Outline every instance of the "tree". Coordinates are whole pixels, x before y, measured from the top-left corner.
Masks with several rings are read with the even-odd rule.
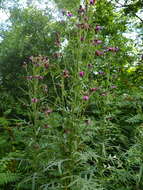
[[[9,30],[3,32],[3,39],[0,45],[1,52],[0,55],[0,61],[2,78],[2,82],[9,92],[9,90],[15,92],[15,88],[17,88],[17,84],[18,80],[19,82],[23,80],[24,79],[20,79],[21,74],[23,71],[22,66],[23,62],[27,60],[28,57],[32,55],[36,55],[40,54],[48,56],[54,54],[55,50],[56,52],[56,48],[54,45],[54,37],[53,32],[56,28],[56,25],[52,22],[51,22],[49,17],[44,15],[42,11],[38,10],[35,9],[31,7],[32,8],[27,8],[23,10],[16,9],[12,9],[10,18],[11,24]]]

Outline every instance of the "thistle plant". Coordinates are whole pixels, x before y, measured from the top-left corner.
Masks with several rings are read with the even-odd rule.
[[[86,126],[88,123],[88,114],[86,114],[86,110],[87,110],[91,100],[95,99],[96,104],[100,110],[108,99],[109,102],[108,96],[104,90],[104,86],[108,94],[110,83],[110,69],[109,65],[102,65],[106,72],[107,82],[103,83],[100,76],[96,79],[93,74],[95,69],[99,73],[98,60],[102,59],[105,60],[106,54],[109,51],[117,51],[117,48],[109,48],[103,49],[102,28],[98,23],[92,25],[92,17],[94,13],[93,6],[94,2],[90,2],[90,4],[87,8],[87,10],[81,6],[78,12],[79,19],[77,25],[72,19],[72,13],[68,12],[66,16],[71,17],[71,23],[74,27],[73,31],[77,35],[69,35],[68,41],[69,47],[74,59],[73,58],[72,68],[70,68],[70,64],[67,62],[66,57],[62,59],[63,65],[59,60],[59,65],[52,65],[44,56],[30,57],[30,68],[27,64],[27,69],[29,73],[27,77],[28,86],[29,110],[29,118],[31,130],[31,137],[28,146],[29,152],[28,153],[31,158],[31,169],[33,173],[31,178],[32,182],[32,189],[47,187],[66,190],[71,189],[80,189],[84,188],[84,182],[87,177],[84,173],[88,169],[84,165],[85,159],[82,158],[85,153],[85,156],[87,147],[86,142],[83,137],[87,132]],[[43,86],[48,85],[43,83],[47,77],[51,81],[50,88],[46,93],[44,93]],[[55,45],[56,45],[60,48],[60,36],[58,32]],[[53,103],[48,100],[51,89],[53,92]],[[91,178],[89,178],[93,184],[93,189],[99,185]],[[47,183],[43,185],[42,181],[47,175]],[[42,180],[38,183],[38,175]],[[101,94],[101,99],[96,97]],[[103,113],[107,114],[104,107]],[[76,39],[76,46],[73,44]],[[89,124],[88,130],[91,130]],[[61,54],[57,51],[57,55]],[[99,91],[97,96],[95,93]],[[35,147],[35,151],[31,150]],[[60,180],[56,181],[58,177]],[[49,179],[52,177],[52,181]]]

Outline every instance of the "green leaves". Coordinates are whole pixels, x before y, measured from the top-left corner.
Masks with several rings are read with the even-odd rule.
[[[16,173],[18,174],[14,173],[9,173],[11,172],[7,173],[9,172],[5,173],[1,173],[0,171],[0,186],[2,186],[9,183],[13,182],[17,182],[15,181],[19,180],[20,176],[21,178],[20,174]]]
[[[73,1],[65,0],[54,0],[55,2],[58,6],[60,8],[66,9],[70,11],[70,10],[74,10],[74,11],[79,7],[80,1],[78,0],[71,0]]]

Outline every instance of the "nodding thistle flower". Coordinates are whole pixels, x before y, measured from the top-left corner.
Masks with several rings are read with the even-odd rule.
[[[84,29],[90,29],[91,26],[87,23],[84,24]]]
[[[33,76],[27,76],[26,79],[28,80],[32,80],[33,78]]]
[[[84,37],[82,37],[81,36],[80,41],[84,41]]]
[[[37,103],[39,100],[36,98],[32,98],[31,101],[33,103]]]
[[[85,22],[88,21],[88,16],[84,16],[84,20]]]
[[[95,0],[90,0],[90,5],[94,5],[95,4]]]
[[[60,33],[58,32],[57,31],[55,35],[56,35],[55,45],[59,47],[61,45],[60,38]]]
[[[78,14],[84,14],[85,10],[82,6],[81,4],[78,10]]]
[[[40,79],[38,80],[45,78],[42,76],[37,76],[39,75],[35,76],[29,76],[25,77],[28,79],[26,80],[38,79]]]
[[[115,52],[119,51],[119,48],[117,47],[110,47],[106,49],[108,50],[107,51]]]
[[[64,78],[69,78],[69,71],[68,70],[64,70],[63,73]]]
[[[89,69],[93,68],[93,65],[91,63],[87,65]]]
[[[29,58],[32,62],[34,58],[35,57],[31,56]]]
[[[106,73],[102,71],[99,71],[98,74],[103,75]]]
[[[87,101],[88,99],[89,101],[89,96],[85,95],[87,96],[83,96],[83,100]]]
[[[73,15],[71,12],[67,12],[67,16],[70,17],[74,16]]]
[[[47,63],[44,64],[45,69],[48,69],[49,68],[49,64]]]
[[[55,45],[59,47],[61,45],[60,40],[56,39],[55,44]]]
[[[36,67],[40,67],[40,64],[36,63],[35,65]]]
[[[46,129],[51,127],[48,125],[44,125],[45,130]]]
[[[91,26],[87,23],[80,23],[82,24],[77,24],[77,26],[78,28],[87,30],[90,29]]]
[[[79,74],[80,77],[83,77],[85,73],[84,71],[80,71]]]
[[[110,87],[112,88],[110,89],[114,89],[118,87],[114,85]]]
[[[92,44],[94,45],[98,45],[102,43],[102,40],[98,40],[94,39],[96,40],[91,40]]]
[[[103,28],[99,25],[96,25],[95,30],[97,31],[99,31]]]
[[[53,54],[54,59],[55,58],[60,58],[62,55],[62,53],[57,53],[59,52]]]
[[[99,89],[97,88],[93,87],[95,88],[90,88],[90,91],[93,92],[97,91]]]
[[[101,96],[106,96],[107,94],[106,93],[102,93]]]
[[[96,50],[95,54],[98,56],[100,56],[104,54],[104,52],[97,50]]]
[[[33,77],[36,79],[42,80],[44,77],[42,76],[37,76],[39,75]]]
[[[43,112],[47,115],[48,115],[54,111],[50,109],[48,109]]]

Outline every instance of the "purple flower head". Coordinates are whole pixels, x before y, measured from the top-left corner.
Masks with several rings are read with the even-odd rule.
[[[84,37],[82,37],[81,36],[80,41],[84,41]]]
[[[102,93],[101,96],[106,96],[107,94],[106,93]]]
[[[85,122],[86,125],[90,125],[91,124],[91,120],[90,119],[86,119]]]
[[[55,45],[59,47],[61,44],[59,40],[56,40],[55,43]]]
[[[84,71],[80,71],[79,74],[80,77],[83,77],[85,73]]]
[[[49,68],[49,64],[47,63],[45,63],[44,66],[47,70]]]
[[[117,47],[115,47],[115,52],[119,51],[119,48]]]
[[[37,76],[39,75],[35,76],[27,76],[26,78],[29,80],[36,79],[40,79],[38,80],[45,78],[42,76]]]
[[[110,89],[114,89],[118,87],[114,85],[110,87],[112,88]]]
[[[31,56],[29,58],[30,60],[34,60],[32,59],[35,57]]]
[[[51,109],[47,109],[49,110],[45,110],[45,114],[47,114],[47,115],[53,112]]]
[[[91,25],[87,23],[80,23],[82,24],[77,24],[77,27],[83,29],[87,30],[90,29]]]
[[[92,64],[88,64],[88,68],[93,68],[93,65]]]
[[[87,96],[83,96],[83,100],[87,101],[88,99],[89,101],[89,96],[85,95]]]
[[[38,101],[38,99],[36,98],[32,98],[31,101],[33,103],[37,103]]]
[[[88,21],[88,17],[86,15],[84,18],[84,21]]]
[[[48,125],[44,125],[44,128],[50,128],[50,126]]]
[[[87,23],[84,24],[84,29],[89,29],[90,27],[91,26]]]
[[[109,51],[110,50],[106,49],[102,51],[106,52],[105,53]]]
[[[102,42],[102,40],[97,40],[96,42],[97,44],[101,44]]]
[[[32,80],[33,78],[33,76],[27,76],[27,78],[26,76],[27,80]]]
[[[90,88],[90,91],[93,92],[97,91],[99,89],[97,88],[93,87],[95,88]]]
[[[85,12],[84,8],[82,6],[81,4],[78,10],[78,13],[81,14]]]
[[[67,12],[67,16],[70,17],[74,16],[73,15],[71,12]]]
[[[90,0],[90,5],[94,5],[95,1],[96,0]]]
[[[38,67],[41,65],[37,63],[36,62],[35,66]]]
[[[97,31],[99,31],[103,28],[99,25],[96,25],[95,30]]]
[[[96,49],[95,54],[98,56],[100,56],[104,54],[104,52],[97,50]]]
[[[68,70],[64,70],[63,73],[64,78],[69,78],[69,71]]]
[[[119,51],[119,48],[117,47],[111,47],[107,48],[107,52],[108,51],[116,52]]]
[[[98,40],[94,39],[96,40],[92,40],[92,44],[95,45],[97,45],[102,43],[102,40]]]
[[[114,48],[110,47],[106,49],[109,51],[113,51],[113,49]]]
[[[58,58],[62,56],[62,54],[57,52],[58,53],[54,53],[53,56],[54,58]]]
[[[42,79],[41,80],[45,78],[42,76],[38,76],[38,79]]]
[[[108,117],[107,120],[109,120],[109,121],[114,119],[112,117]]]
[[[99,71],[98,74],[102,75],[106,74],[102,71]]]

